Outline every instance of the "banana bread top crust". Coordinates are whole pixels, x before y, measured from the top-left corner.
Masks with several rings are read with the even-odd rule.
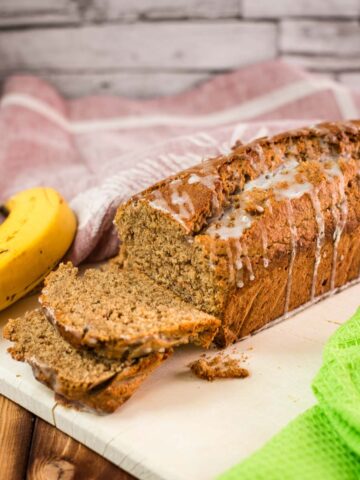
[[[259,138],[248,144],[236,144],[230,154],[211,158],[197,165],[165,179],[155,184],[131,199],[118,209],[115,223],[121,225],[123,215],[128,207],[144,201],[149,202],[152,207],[169,214],[182,228],[187,235],[194,235],[206,228],[211,221],[221,215],[226,207],[233,202],[232,196],[242,191],[247,183],[257,178],[261,175],[275,170],[284,163],[287,158],[296,156],[300,162],[316,160],[323,155],[327,154],[347,157],[354,153],[354,145],[358,149],[360,130],[360,120],[342,122],[324,122],[311,127],[298,129],[278,134],[272,137]]]

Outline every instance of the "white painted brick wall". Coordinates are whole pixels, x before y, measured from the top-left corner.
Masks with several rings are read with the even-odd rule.
[[[90,3],[86,13],[86,18],[104,21],[109,20],[114,20],[157,19],[197,18],[211,19],[230,18],[239,17],[241,10],[241,0],[158,0],[154,1],[150,0],[94,0]]]
[[[174,93],[190,87],[217,72],[227,71],[243,65],[279,56],[321,75],[334,78],[353,86],[360,85],[360,0],[218,0],[0,0],[0,79],[19,71],[33,72],[53,82],[66,94],[72,96],[101,92],[143,97]]]
[[[137,72],[108,73],[104,72],[80,74],[70,73],[65,74],[61,73],[45,73],[41,74],[42,78],[49,81],[73,96],[79,96],[95,94],[107,94],[124,95],[129,97],[144,98],[155,96],[174,94],[187,89],[209,78],[211,74],[205,72],[201,73],[173,72],[168,73],[160,72],[142,72]]]
[[[0,10],[1,14],[19,14],[39,12],[55,12],[60,11],[68,7],[71,2],[67,0],[56,0],[58,1],[50,0],[1,0],[0,5]]]
[[[289,52],[313,55],[316,54],[322,55],[343,56],[360,56],[360,24],[356,21],[325,21],[321,22],[315,21],[304,21],[284,20],[280,26],[280,50],[284,52]]]
[[[243,0],[243,11],[244,17],[253,18],[273,18],[275,19],[285,17],[322,17],[327,18],[331,17],[340,18],[353,18],[360,15],[360,4],[359,0],[276,0],[272,1],[266,0]]]
[[[183,22],[163,22],[156,25],[152,23],[140,23],[116,25],[101,25],[62,29],[56,28],[39,29],[36,34],[31,30],[0,33],[0,70],[32,69],[37,71],[68,72],[74,70],[80,71],[84,70],[91,71],[104,69],[111,71],[130,69],[174,70],[219,71],[230,69],[243,64],[275,57],[276,53],[275,43],[276,29],[274,25],[260,22],[253,24],[245,22],[219,21],[215,23]]]
[[[282,55],[283,59],[298,66],[306,69],[312,72],[333,73],[338,75],[342,73],[357,71],[360,72],[360,58],[358,57],[350,58],[352,57],[330,57],[313,55],[315,56],[303,55]]]
[[[0,0],[0,27],[21,26],[45,24],[45,25],[58,24],[76,24],[80,22],[80,14],[78,5],[72,0]]]

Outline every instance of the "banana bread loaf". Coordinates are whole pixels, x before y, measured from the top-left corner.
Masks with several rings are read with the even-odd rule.
[[[261,138],[247,145],[236,146],[228,156],[217,157],[162,181],[131,200],[119,209],[115,221],[122,241],[121,254],[124,265],[144,272],[158,283],[167,287],[198,308],[221,319],[222,325],[215,340],[222,347],[258,329],[273,320],[287,316],[298,308],[314,302],[348,283],[360,279],[360,121],[335,123],[325,123],[312,127],[284,133],[271,138]]]
[[[110,413],[125,402],[134,392],[148,375],[168,356],[168,352],[162,353],[155,353],[132,362],[122,363],[118,361],[97,357],[94,353],[84,350],[78,351],[68,344],[48,321],[41,310],[35,310],[20,318],[10,320],[5,327],[2,335],[15,344],[8,349],[13,358],[19,361],[26,361],[31,365],[35,378],[50,388],[71,406],[103,413]]]
[[[193,342],[206,347],[211,343],[220,325],[220,321],[186,303],[172,292],[159,285],[140,272],[120,268],[115,262],[111,262],[101,269],[88,269],[82,274],[70,263],[62,265],[46,278],[44,288],[40,297],[40,302],[49,320],[54,324],[65,339],[77,348],[86,347],[94,350],[99,354],[112,358],[124,360],[148,355],[153,352],[166,350],[176,345]]]

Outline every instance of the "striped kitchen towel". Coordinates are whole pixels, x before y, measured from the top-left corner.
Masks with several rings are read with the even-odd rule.
[[[95,96],[66,101],[54,87],[36,77],[19,75],[11,77],[5,82],[0,107],[0,203],[18,190],[37,185],[47,185],[58,189],[70,202],[78,217],[79,223],[78,232],[69,258],[77,264],[85,260],[100,260],[114,255],[118,247],[118,241],[112,223],[117,206],[132,195],[164,177],[195,164],[207,157],[228,152],[237,139],[246,142],[254,138],[305,125],[320,120],[336,120],[360,117],[360,89],[350,89],[328,79],[317,78],[281,61],[272,61],[246,67],[230,74],[220,75],[187,92],[178,95],[148,100],[138,100],[115,97]]]

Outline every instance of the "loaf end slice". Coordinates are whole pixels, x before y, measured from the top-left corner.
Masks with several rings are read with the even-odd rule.
[[[101,414],[111,413],[128,400],[149,374],[167,357],[169,353],[156,353],[132,362],[123,362],[98,357],[93,353],[85,350],[79,351],[75,349],[65,341],[48,321],[42,311],[38,309],[27,313],[22,317],[9,320],[3,331],[4,337],[15,344],[8,349],[14,359],[29,363],[36,379],[53,390],[62,403],[84,410],[89,410]]]
[[[213,339],[220,325],[220,320],[197,309],[179,298],[174,293],[159,285],[142,273],[132,270],[122,269],[115,263],[111,263],[102,269],[88,269],[82,274],[69,263],[62,265],[46,279],[40,301],[49,319],[57,328],[63,337],[75,347],[80,348],[84,346],[110,358],[127,359],[142,357],[157,351],[161,352],[174,346],[191,342],[207,347]]]

